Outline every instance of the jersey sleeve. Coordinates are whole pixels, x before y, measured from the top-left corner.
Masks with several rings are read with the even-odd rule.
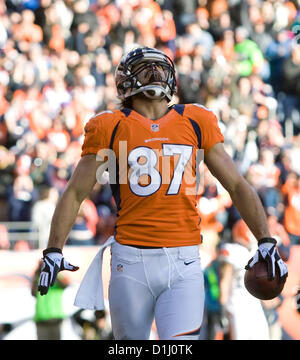
[[[221,142],[222,144],[224,141],[224,137],[220,129],[216,115],[210,110],[203,106],[199,104],[189,104],[187,107],[186,114],[190,117],[197,122],[200,127],[201,133],[201,147],[206,155],[212,147],[216,144]]]
[[[89,154],[97,154],[99,150],[109,148],[109,122],[107,118],[107,114],[102,113],[90,119],[87,123],[84,128],[84,141],[82,146],[82,150],[81,157]]]
[[[202,141],[203,141],[202,146],[206,155],[209,151],[215,144],[224,142],[224,137],[222,133],[221,132],[216,115],[211,111],[208,111],[206,115],[206,119],[204,123],[204,127],[202,124],[202,132],[203,130]]]

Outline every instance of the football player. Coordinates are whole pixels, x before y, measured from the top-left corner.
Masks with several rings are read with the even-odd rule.
[[[202,241],[199,215],[197,211],[198,194],[191,190],[191,179],[199,180],[197,169],[199,149],[204,153],[204,159],[209,169],[228,191],[240,213],[259,242],[259,251],[247,266],[252,266],[257,261],[269,261],[270,276],[274,276],[275,266],[280,266],[282,278],[286,277],[287,269],[281,261],[275,248],[276,241],[270,237],[263,208],[257,195],[239,173],[232,160],[224,150],[223,144],[224,139],[219,128],[217,119],[213,112],[198,104],[178,104],[170,107],[171,98],[176,92],[176,78],[174,65],[171,59],[159,50],[146,47],[139,47],[124,55],[116,69],[115,77],[118,96],[121,102],[121,110],[105,111],[91,118],[85,127],[85,138],[82,148],[82,157],[57,205],[53,218],[48,246],[44,251],[44,268],[41,275],[39,287],[41,294],[46,294],[61,269],[73,271],[78,268],[68,263],[63,256],[62,250],[81,203],[88,195],[103,172],[107,163],[103,151],[113,160],[108,165],[111,186],[118,210],[114,239],[109,241],[111,248],[111,275],[109,293],[109,302],[114,339],[148,339],[153,319],[156,323],[159,339],[198,339],[203,315],[204,293],[203,277],[199,255],[199,245]],[[86,307],[97,309],[102,306],[97,300],[100,292],[101,270],[97,261],[99,254],[81,285],[80,299],[86,295]]]

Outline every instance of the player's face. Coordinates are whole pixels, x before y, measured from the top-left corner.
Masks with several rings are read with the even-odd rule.
[[[159,83],[162,81],[166,81],[168,76],[168,69],[163,67],[163,66],[156,62],[151,62],[153,63],[142,63],[138,65],[134,69],[134,71],[139,82],[144,85],[146,84],[155,83]]]

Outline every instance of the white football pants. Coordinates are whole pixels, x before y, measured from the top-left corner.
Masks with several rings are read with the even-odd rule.
[[[116,340],[139,340],[148,340],[154,317],[160,340],[174,339],[175,340],[198,339],[203,316],[204,302],[204,284],[199,255],[199,245],[191,246],[151,249],[141,249],[129,246],[125,246],[115,242],[111,248],[111,276],[109,288],[109,305],[113,332]]]

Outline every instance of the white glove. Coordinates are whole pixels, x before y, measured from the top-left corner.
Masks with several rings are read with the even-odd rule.
[[[47,294],[49,287],[54,285],[58,272],[63,271],[61,270],[75,271],[80,268],[72,265],[64,259],[61,249],[55,248],[48,248],[43,251],[43,262],[38,286],[38,290],[42,296],[43,295]]]
[[[276,247],[276,240],[273,238],[263,238],[258,241],[258,249],[254,255],[249,261],[245,268],[247,270],[251,268],[258,262],[264,261],[267,263],[268,275],[269,279],[271,280],[275,278],[275,271],[276,265],[279,269],[280,277],[280,281],[285,281],[288,274],[287,266],[281,258]]]

